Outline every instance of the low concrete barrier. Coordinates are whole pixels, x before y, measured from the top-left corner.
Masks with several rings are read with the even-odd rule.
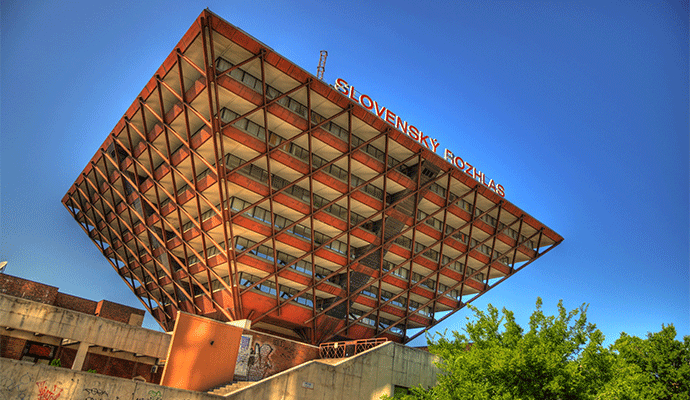
[[[149,400],[217,400],[221,397],[200,392],[194,392],[166,387],[153,384],[96,374],[8,359],[0,357],[0,400]]]
[[[430,386],[436,384],[436,375],[439,371],[433,363],[439,358],[427,352],[389,342],[346,359],[332,359],[311,361],[240,389],[226,397],[233,400],[277,399],[290,400],[316,399],[321,400],[377,400],[384,394],[392,395],[395,387]],[[85,372],[0,358],[0,400],[62,400],[66,399],[95,400],[216,400],[224,398],[202,392],[195,392]]]

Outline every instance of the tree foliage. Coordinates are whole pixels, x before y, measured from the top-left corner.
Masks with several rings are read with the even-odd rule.
[[[429,350],[440,357],[439,367],[442,371],[435,386],[426,390],[420,387],[411,389],[413,393],[394,397],[407,400],[420,399],[438,400],[531,399],[688,399],[688,381],[690,377],[690,337],[686,337],[684,343],[674,340],[676,333],[673,326],[663,327],[662,331],[648,336],[645,340],[624,334],[609,348],[603,347],[604,335],[592,324],[587,322],[585,305],[568,312],[560,301],[557,316],[546,316],[542,310],[542,302],[539,298],[526,330],[517,323],[513,313],[505,308],[500,311],[490,304],[485,312],[471,306],[475,318],[469,318],[463,333],[453,332],[451,338],[441,335],[429,337]]]
[[[612,350],[615,354],[614,369],[616,373],[612,378],[603,392],[601,398],[610,399],[654,399],[669,400],[688,399],[690,391],[690,336],[685,336],[683,342],[675,340],[676,332],[673,325],[662,326],[662,330],[656,333],[648,333],[646,340],[622,333],[620,338],[612,345]]]

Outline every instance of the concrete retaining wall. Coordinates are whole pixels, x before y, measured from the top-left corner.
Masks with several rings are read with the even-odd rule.
[[[272,377],[232,393],[228,398],[235,400],[275,399],[288,400],[308,399],[313,400],[378,400],[383,394],[392,395],[395,386],[411,387],[421,385],[425,387],[433,386],[436,382],[436,377],[439,370],[434,364],[437,357],[427,352],[390,342],[343,361],[327,360],[316,360],[280,373]]]
[[[387,343],[351,358],[343,360],[315,360],[288,370],[242,389],[225,398],[236,400],[275,399],[288,400],[378,400],[382,394],[392,395],[395,386],[410,387],[420,385],[427,387],[435,384],[438,370],[433,364],[437,357],[427,352],[392,343]],[[0,400],[60,400],[67,399],[90,400],[215,400],[223,398],[201,392],[195,392],[96,374],[0,358]]]
[[[165,387],[147,383],[60,368],[1,358],[0,363],[0,400],[160,400],[218,400],[220,397],[204,393],[187,391]]]

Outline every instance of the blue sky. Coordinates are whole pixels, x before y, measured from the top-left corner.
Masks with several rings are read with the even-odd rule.
[[[23,2],[8,0],[1,3],[0,260],[9,261],[7,273],[59,287],[63,292],[97,300],[106,299],[142,308],[138,301],[59,202],[96,150],[205,6],[307,70],[315,74],[321,49],[329,50],[324,80],[344,79],[442,143],[505,187],[506,198],[566,238],[560,246],[475,302],[480,308],[489,303],[514,310],[519,322],[526,325],[538,295],[544,299],[546,312],[554,312],[560,298],[569,310],[588,302],[588,316],[612,342],[622,331],[640,336],[673,322],[680,335],[690,335],[689,197],[688,2],[588,1],[535,1],[364,2],[151,1],[141,2]],[[462,309],[438,328],[460,329],[469,313]],[[146,326],[156,326],[148,316]]]

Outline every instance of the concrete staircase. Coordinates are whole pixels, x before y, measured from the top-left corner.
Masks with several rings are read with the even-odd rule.
[[[228,396],[246,387],[271,379],[274,376],[270,376],[260,381],[237,381],[222,385],[216,387],[207,391],[210,394],[220,396]],[[321,358],[310,361],[304,364],[293,367],[292,369],[298,369],[311,362],[315,362],[332,366],[336,366],[342,363],[344,363],[350,360],[364,352],[371,350],[369,349],[364,350],[360,349],[359,353],[351,356],[343,356],[335,358]],[[346,348],[340,346],[343,350]],[[372,348],[377,346],[375,344]]]
[[[223,396],[227,396],[239,390],[262,381],[237,381],[229,384],[221,385],[210,390],[206,392],[213,395]],[[340,363],[350,359],[352,357],[341,357],[343,358],[321,359],[317,359],[313,361],[329,365],[336,365]]]
[[[225,385],[220,386],[210,390],[207,393],[220,396],[226,396],[234,392],[251,385],[257,382],[253,381],[238,381],[240,382],[235,382]]]
[[[394,386],[410,387],[420,384],[426,387],[434,386],[437,374],[441,372],[434,364],[439,359],[430,353],[391,342],[387,342],[349,356],[340,358],[324,358],[311,360],[258,381],[225,386],[209,392],[211,394],[237,400],[278,399],[289,400],[320,399],[339,400],[378,399],[384,394],[392,395]],[[344,348],[350,345],[339,343],[337,349]]]

